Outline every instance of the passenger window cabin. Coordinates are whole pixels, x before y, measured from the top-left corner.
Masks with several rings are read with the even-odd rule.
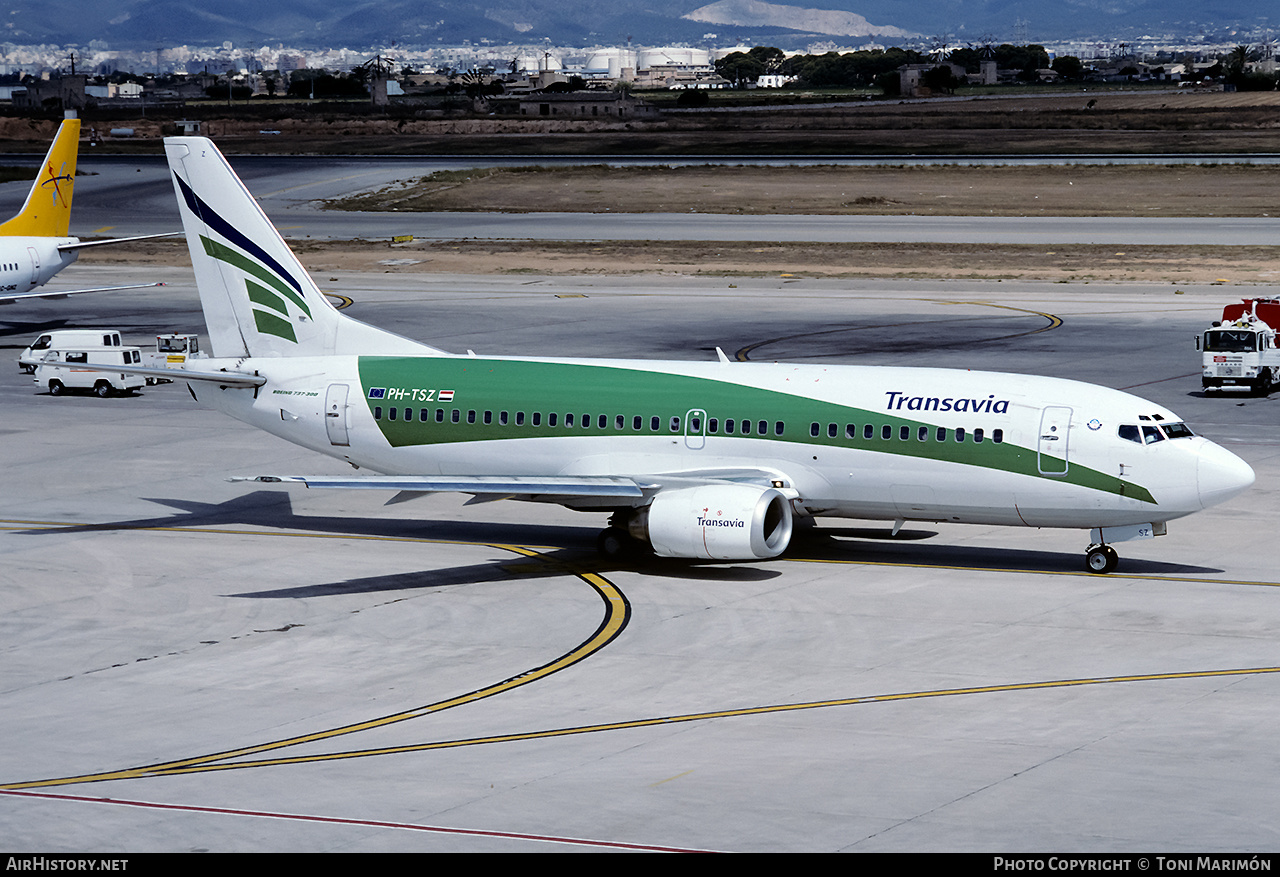
[[[1004,430],[957,427],[953,430],[942,426],[898,424],[897,430],[890,424],[864,424],[810,421],[809,437],[841,440],[850,443],[873,440],[878,430],[880,440],[889,441],[896,435],[898,441],[945,442],[950,438],[959,444],[968,440],[975,444],[989,441],[998,444],[1004,441]],[[673,415],[665,418],[669,433],[680,433],[683,425],[694,433],[711,435],[784,436],[786,421],[775,421],[691,416],[686,424],[681,416]],[[646,414],[597,414],[565,412],[563,416],[563,428],[611,430],[640,432],[644,431]],[[1157,425],[1120,425],[1118,437],[1139,444],[1152,444],[1170,438],[1188,437],[1194,435],[1183,423],[1161,423]],[[479,410],[467,408],[465,417],[468,424],[530,426],[540,428],[544,425],[544,412],[505,411]],[[463,408],[417,409],[419,423],[462,423]],[[373,409],[374,420],[413,422],[415,409],[377,406]],[[648,415],[648,430],[653,433],[662,432],[664,416]],[[545,416],[546,428],[560,426],[560,415],[549,411]],[[80,352],[65,354],[65,362],[85,362],[87,354]],[[1163,418],[1141,415],[1138,419],[1150,422]]]

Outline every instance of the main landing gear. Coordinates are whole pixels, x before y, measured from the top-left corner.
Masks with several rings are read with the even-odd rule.
[[[1103,574],[1109,573],[1116,568],[1118,561],[1118,554],[1110,545],[1102,544],[1096,544],[1089,547],[1086,554],[1086,567],[1090,573]]]
[[[610,561],[626,561],[635,559],[644,555],[647,547],[643,543],[631,536],[627,530],[620,527],[611,525],[599,534],[597,540],[597,550],[600,555]]]

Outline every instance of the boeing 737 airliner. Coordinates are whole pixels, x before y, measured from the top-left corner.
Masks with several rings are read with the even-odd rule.
[[[1086,568],[1101,573],[1115,568],[1115,542],[1164,534],[1167,522],[1229,499],[1253,483],[1254,471],[1235,455],[1192,432],[1173,412],[1124,392],[1062,379],[944,369],[739,363],[624,361],[454,355],[357,322],[330,306],[215,146],[208,139],[180,137],[165,141],[214,355],[187,376],[198,399],[289,441],[349,462],[359,471],[348,477],[264,476],[253,480],[326,487],[460,493],[552,503],[611,515],[598,545],[611,554],[642,546],[666,558],[766,559],[785,551],[797,520],[823,516],[904,521],[931,521],[1090,529]]]
[[[68,235],[72,197],[75,182],[80,124],[79,119],[66,119],[62,123],[31,188],[21,211],[0,226],[0,304],[31,298],[59,298],[73,295],[157,286],[162,284],[137,284],[128,286],[32,292],[76,260],[81,250],[90,247],[165,236],[155,235],[87,242]]]

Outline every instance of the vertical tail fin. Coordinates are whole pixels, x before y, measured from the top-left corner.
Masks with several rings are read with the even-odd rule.
[[[325,298],[213,142],[203,137],[171,137],[164,141],[214,355],[220,357],[261,356],[312,356],[336,354],[418,354],[439,351],[371,327],[340,314]]]
[[[78,152],[80,125],[80,119],[66,119],[62,123],[48,152],[21,211],[12,218],[0,225],[0,236],[68,237],[70,212]]]

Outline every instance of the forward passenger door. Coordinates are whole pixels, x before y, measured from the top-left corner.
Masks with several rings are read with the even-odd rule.
[[[1043,409],[1039,433],[1037,462],[1039,474],[1051,476],[1063,476],[1067,474],[1069,466],[1069,432],[1072,408],[1060,406],[1050,406]]]

